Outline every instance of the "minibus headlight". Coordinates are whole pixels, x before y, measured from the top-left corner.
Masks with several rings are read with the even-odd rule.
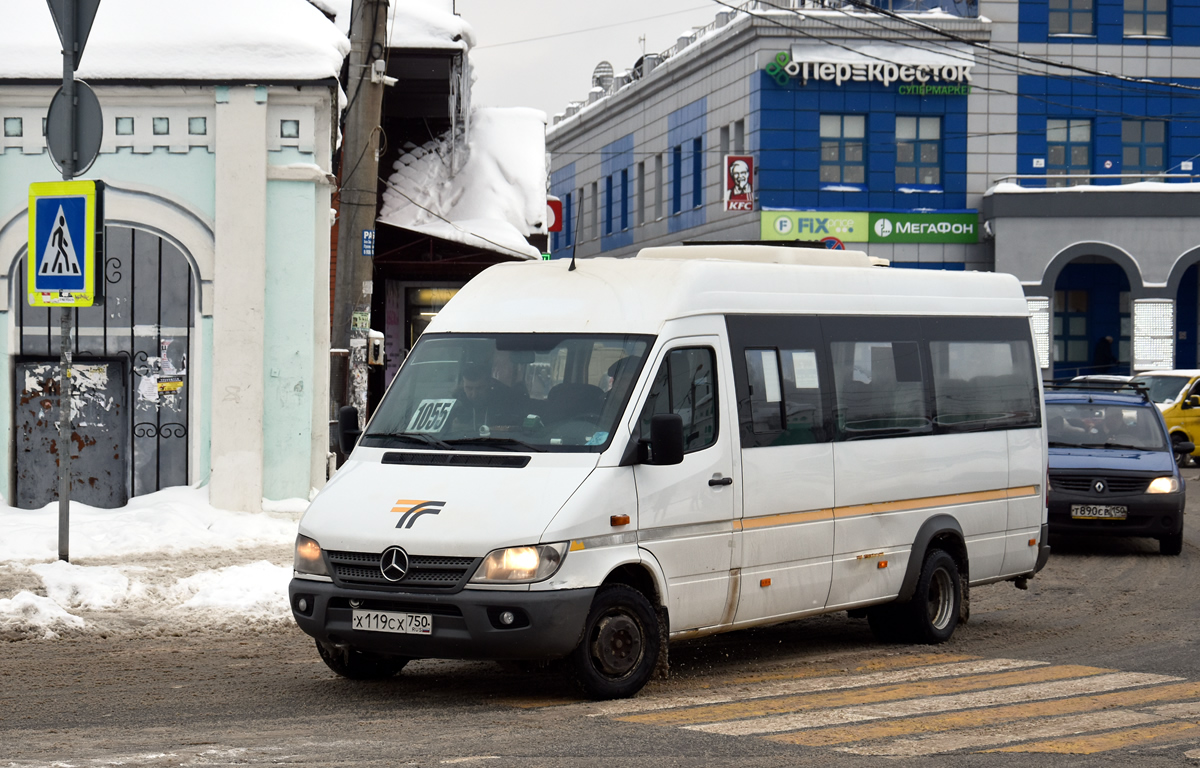
[[[474,583],[513,583],[541,581],[550,577],[559,569],[565,556],[569,541],[560,543],[515,547],[496,550],[487,555],[470,581]]]
[[[1156,494],[1174,493],[1178,491],[1180,487],[1179,481],[1174,476],[1166,476],[1154,479],[1148,486],[1147,493]]]
[[[328,576],[329,574],[322,556],[321,546],[314,540],[303,535],[298,535],[295,545],[294,560],[294,571],[301,573]]]

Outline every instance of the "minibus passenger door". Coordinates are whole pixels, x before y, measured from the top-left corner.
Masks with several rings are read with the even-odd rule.
[[[639,502],[639,543],[659,561],[667,579],[671,631],[729,623],[732,617],[730,588],[735,500],[741,492],[734,470],[731,426],[720,404],[730,396],[725,379],[717,373],[727,370],[717,350],[724,349],[717,337],[690,338],[665,352],[657,362],[656,374],[639,418],[640,435],[649,438],[651,418],[657,414],[677,413],[683,420],[684,453],[682,462],[673,465],[637,464],[634,469]]]

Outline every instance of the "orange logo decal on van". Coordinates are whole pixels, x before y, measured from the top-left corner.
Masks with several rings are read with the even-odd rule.
[[[419,516],[427,514],[437,515],[442,509],[446,502],[442,501],[420,500],[410,500],[398,499],[391,512],[403,514],[395,528],[411,528]]]

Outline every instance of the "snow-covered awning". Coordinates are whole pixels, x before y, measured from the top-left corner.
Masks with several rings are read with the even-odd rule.
[[[274,81],[310,81],[338,77],[350,44],[347,38],[323,12],[306,0],[110,0],[100,3],[77,77],[93,82],[107,80],[187,80],[198,81],[250,80],[268,83]],[[0,28],[0,79],[62,79],[62,53],[48,4],[36,0],[7,3]]]
[[[528,235],[545,232],[546,193],[545,114],[538,110],[523,108],[489,108],[476,110],[471,116],[469,141],[454,146],[452,137],[444,136],[420,146],[408,145],[397,161],[384,193],[379,222],[516,258],[540,259],[540,251],[525,240]],[[459,168],[453,168],[455,154],[464,159]]]

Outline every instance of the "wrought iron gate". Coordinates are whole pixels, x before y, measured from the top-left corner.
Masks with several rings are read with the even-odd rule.
[[[186,256],[167,240],[144,230],[111,226],[106,228],[105,304],[75,311],[74,361],[82,365],[96,365],[106,360],[123,363],[108,368],[110,378],[119,375],[125,383],[123,443],[102,457],[108,466],[101,468],[123,477],[126,498],[188,483],[189,405],[191,388],[189,362],[193,322],[194,276]],[[21,282],[16,307],[19,332],[18,363],[41,365],[52,363],[57,370],[59,342],[58,312],[26,305],[25,267],[18,268]],[[42,498],[41,485],[51,488],[49,499],[57,498],[55,465],[33,452],[17,452],[16,499]],[[92,439],[112,442],[103,423],[74,414],[73,424],[84,445]],[[28,433],[36,424],[27,422],[33,413],[18,407],[14,424]],[[14,390],[19,400],[26,380],[19,377]],[[80,475],[73,469],[73,488],[80,488]],[[97,506],[117,506],[110,500]],[[80,500],[89,503],[85,491]]]

